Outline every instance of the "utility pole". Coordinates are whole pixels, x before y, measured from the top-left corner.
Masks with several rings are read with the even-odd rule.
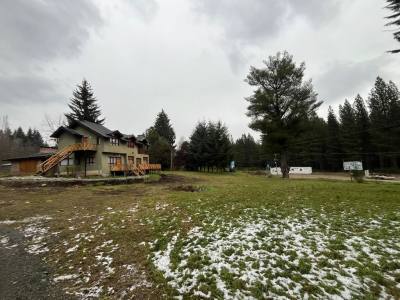
[[[173,152],[174,154],[173,150],[174,150],[173,146],[171,146],[170,155],[170,168],[172,171],[173,167]]]

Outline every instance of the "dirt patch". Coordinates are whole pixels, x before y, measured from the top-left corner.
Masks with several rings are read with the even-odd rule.
[[[171,188],[170,189],[174,191],[194,192],[201,192],[205,190],[205,187],[201,186],[189,185],[178,185],[176,186],[171,186]]]
[[[168,174],[160,174],[160,179],[157,183],[163,184],[178,183],[184,183],[188,181],[188,178],[184,177],[186,176]]]

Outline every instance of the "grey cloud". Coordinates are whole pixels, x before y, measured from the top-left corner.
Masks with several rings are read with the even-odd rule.
[[[338,1],[334,0],[282,0],[278,1],[274,0],[250,0],[246,1],[238,0],[223,0],[219,1],[211,0],[195,0],[194,5],[195,11],[217,25],[221,26],[224,35],[223,40],[223,46],[227,51],[229,59],[234,69],[241,61],[236,61],[236,57],[241,58],[240,54],[232,54],[233,51],[241,51],[242,47],[248,45],[252,46],[277,36],[287,25],[293,24],[296,17],[301,17],[305,19],[310,23],[314,25],[321,25],[330,20],[340,11],[340,6]]]
[[[2,40],[0,46],[0,103],[4,102],[13,103],[30,102],[40,99],[44,100],[52,95],[56,97],[53,80],[47,79],[41,74],[43,69],[56,60],[74,57],[80,53],[83,45],[88,40],[91,29],[96,28],[102,24],[100,13],[96,6],[89,0],[76,0],[72,1],[64,0],[1,0],[0,5],[0,35]]]
[[[45,78],[37,76],[32,76],[22,75],[13,77],[7,76],[0,76],[0,103],[6,103],[9,105],[19,105],[29,103],[33,103],[37,105],[52,101],[56,101],[59,96],[57,96],[56,87],[54,83]]]
[[[324,100],[325,104],[331,104],[338,101],[343,101],[345,97],[354,97],[356,94],[361,93],[368,87],[372,87],[374,81],[377,76],[385,76],[386,72],[385,67],[391,63],[390,57],[386,55],[367,60],[358,62],[345,62],[343,61],[333,62],[328,65],[323,73],[318,76],[315,82],[315,87],[320,96],[321,100]]]
[[[30,0],[31,1],[19,0],[2,0],[0,6],[0,34],[2,41],[0,48],[1,57],[6,61],[14,64],[19,62],[24,63],[35,61],[48,61],[57,57],[70,57],[79,53],[82,46],[89,36],[89,28],[100,25],[102,21],[97,7],[91,2],[86,0],[72,1]]]

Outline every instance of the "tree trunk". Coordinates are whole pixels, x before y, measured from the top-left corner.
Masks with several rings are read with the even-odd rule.
[[[382,154],[380,152],[379,155],[379,167],[381,170],[384,169],[384,158]]]
[[[289,170],[287,154],[288,153],[284,152],[281,155],[281,166],[282,178],[289,178]]]
[[[394,154],[391,158],[391,162],[392,168],[397,170],[398,168],[397,160],[397,156],[395,155]]]

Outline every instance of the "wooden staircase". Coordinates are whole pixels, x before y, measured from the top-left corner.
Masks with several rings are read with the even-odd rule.
[[[96,145],[92,144],[84,143],[76,143],[78,144],[73,144],[66,147],[57,152],[41,164],[37,173],[43,175],[56,166],[63,160],[70,156],[73,152],[78,151],[95,151],[96,149]]]

